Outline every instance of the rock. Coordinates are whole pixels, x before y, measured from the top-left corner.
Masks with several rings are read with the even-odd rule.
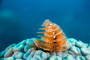
[[[13,47],[13,51],[16,52],[18,52],[24,50],[24,45],[23,45],[20,43],[17,44],[17,45]]]
[[[72,45],[73,47],[77,41],[77,40],[73,38],[69,38],[68,40]]]
[[[4,58],[4,60],[14,60],[14,58],[12,57],[7,57],[9,58]]]
[[[90,55],[90,49],[89,49],[85,47],[81,48],[81,51],[83,55]]]
[[[14,59],[17,60],[24,60],[22,59]]]
[[[39,59],[37,60],[41,60],[41,57],[40,59],[42,51],[38,50],[39,51],[36,51],[33,57],[34,58]]]
[[[11,56],[14,58],[19,58],[19,59],[23,58],[23,53],[21,52],[16,52]]]
[[[43,51],[37,50],[39,51],[36,51],[33,57],[36,56],[40,56],[42,52]]]
[[[43,52],[42,51],[42,55],[41,53],[42,60],[46,60],[48,57],[47,53]]]
[[[62,58],[65,58],[67,56],[67,52],[58,52],[57,55],[58,56]]]
[[[78,41],[72,38],[68,39],[67,40],[67,45],[68,49],[65,51],[53,53],[51,52],[46,52],[40,49],[41,50],[33,50],[33,48],[32,48],[28,45],[32,44],[32,43],[34,39],[33,37],[32,39],[28,39],[24,40],[21,42],[17,44],[13,44],[6,48],[4,52],[3,50],[0,54],[0,58],[2,58],[0,60],[90,60],[90,43],[89,45],[80,41]],[[83,44],[85,45],[82,45]]]
[[[4,58],[1,58],[0,60],[4,60]]]
[[[52,56],[56,56],[56,53],[54,53],[50,52],[51,57]]]
[[[90,49],[90,46],[87,48]]]
[[[70,49],[72,45],[68,40],[67,43],[67,49]]]
[[[21,42],[22,45],[26,45],[26,40],[24,40],[22,41]]]
[[[24,54],[23,58],[26,59],[27,59],[32,51],[32,49],[30,49]]]
[[[82,47],[86,47],[88,46],[81,41],[77,41],[79,42],[76,42],[75,46],[76,44],[76,46],[81,48]]]
[[[82,56],[78,56],[74,59],[79,60],[84,60],[86,59]]]
[[[29,55],[32,51],[32,49],[30,49],[25,53],[29,53]]]
[[[86,55],[86,60],[90,60],[90,55]]]
[[[0,51],[0,58],[4,56],[5,52],[6,51],[2,51],[1,53]]]
[[[70,55],[75,56],[74,52],[70,51],[69,50],[67,54]]]
[[[68,55],[65,59],[62,60],[75,60],[75,59],[72,55]]]
[[[58,56],[51,56],[49,60],[61,60],[63,59]]]
[[[8,52],[6,51],[10,49],[10,48],[15,46],[17,44],[13,44],[9,46],[5,49],[5,52]]]
[[[32,51],[28,57],[26,58],[28,59],[33,58],[33,57],[35,53],[35,51]]]
[[[25,53],[23,56],[24,59],[28,59],[27,58],[30,54],[29,53]]]
[[[80,55],[80,49],[78,47],[72,46],[71,49],[72,53],[73,51],[75,55]]]
[[[31,59],[27,59],[30,60],[39,60],[35,58],[29,58]]]
[[[30,38],[32,39],[27,39],[26,44],[30,46],[33,46],[33,40],[36,38]]]
[[[36,56],[32,57],[38,60],[44,60],[40,58],[42,57],[39,56]]]
[[[89,50],[90,48],[90,43],[88,46]]]
[[[60,57],[62,57],[62,52],[57,52],[56,55]]]
[[[13,52],[13,48],[12,47],[8,49],[5,54],[4,57],[5,58],[12,56]]]
[[[30,49],[29,45],[25,45],[24,50],[24,52],[26,52]]]
[[[67,57],[67,52],[62,52],[62,58],[65,59],[63,58]]]

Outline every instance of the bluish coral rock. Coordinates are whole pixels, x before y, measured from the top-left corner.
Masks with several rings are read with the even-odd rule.
[[[13,47],[13,51],[15,52],[20,51],[24,49],[24,45],[20,43],[17,44],[17,45]]]
[[[72,38],[68,39],[68,40],[72,45],[73,47],[77,41],[78,40],[76,40]]]
[[[83,55],[90,55],[90,49],[89,49],[85,47],[81,48],[81,51]]]
[[[13,52],[13,47],[11,47],[11,49],[10,47],[4,55],[4,59],[5,58],[12,56]]]
[[[85,57],[81,56],[76,56],[76,60],[85,60]]]
[[[90,60],[90,55],[88,55],[84,58],[86,58],[86,60]]]
[[[83,47],[87,47],[87,45],[81,41],[77,41],[79,42],[76,42],[76,46],[77,46],[81,48]]]
[[[29,45],[25,45],[24,50],[26,52],[30,49]]]
[[[11,56],[14,58],[23,58],[23,53],[21,52],[16,52]]]
[[[72,55],[68,55],[65,59],[62,60],[75,60],[75,59]]]
[[[49,60],[62,60],[62,58],[58,56],[51,56]]]
[[[67,39],[67,48],[69,48],[65,51],[54,53],[50,52],[46,52],[42,50],[32,50],[34,49],[30,48],[30,45],[32,45],[34,38],[30,38],[32,39],[27,39],[22,41],[17,44],[13,44],[6,48],[4,51],[0,52],[0,60],[90,60],[90,45],[82,42],[83,41],[77,41],[76,39],[70,38]]]
[[[72,46],[71,48],[71,52],[72,50],[75,55],[80,55],[80,49],[78,47]]]
[[[0,51],[0,58],[4,56],[5,52],[6,51],[2,51],[1,53]]]

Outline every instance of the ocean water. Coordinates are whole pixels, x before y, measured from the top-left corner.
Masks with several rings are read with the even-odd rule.
[[[4,50],[6,47],[13,43],[17,43],[25,39],[30,38],[38,38],[37,36],[38,34],[36,33],[40,30],[38,29],[41,28],[41,24],[43,23],[45,19],[51,19],[49,20],[55,23],[60,26],[68,38],[74,38],[78,40],[80,40],[86,43],[90,43],[90,0],[0,0],[0,51]]]

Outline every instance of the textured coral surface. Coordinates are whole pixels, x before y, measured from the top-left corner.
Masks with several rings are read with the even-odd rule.
[[[0,60],[90,60],[90,45],[82,42],[83,41],[78,41],[72,38],[68,38],[67,40],[68,46],[67,45],[68,49],[65,51],[64,51],[56,53],[47,52],[40,50],[31,50],[33,49],[29,47],[32,43],[34,39],[35,38],[30,38],[32,39],[27,39],[22,41],[17,44],[13,44],[7,47],[4,51],[0,52]]]

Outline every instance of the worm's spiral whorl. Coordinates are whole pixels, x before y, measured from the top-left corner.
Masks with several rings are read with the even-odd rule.
[[[44,30],[44,32],[39,32],[37,33],[44,34],[43,36],[40,36],[42,40],[41,41],[36,39],[35,42],[39,47],[40,48],[44,50],[45,50],[53,52],[63,51],[67,49],[66,42],[66,38],[63,32],[60,28],[59,26],[54,23],[52,23],[48,20],[45,20],[45,21],[42,26],[45,27],[40,29],[40,30]]]

